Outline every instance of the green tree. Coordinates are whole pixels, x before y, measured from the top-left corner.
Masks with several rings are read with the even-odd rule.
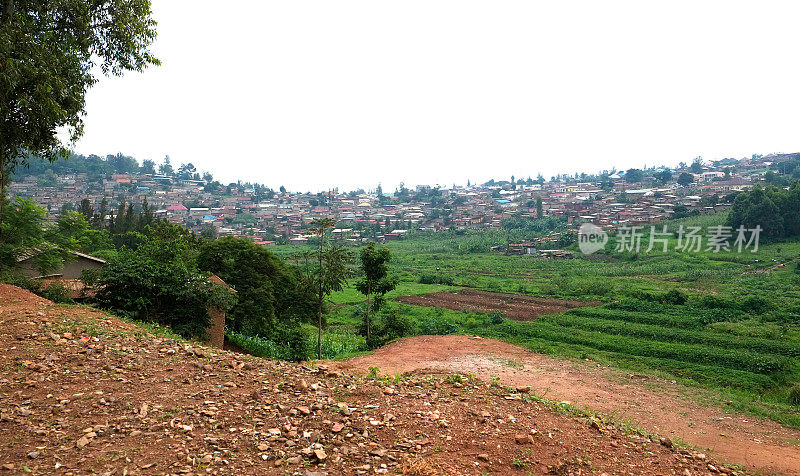
[[[536,214],[537,218],[543,218],[543,207],[542,200],[540,196],[537,196],[536,201]]]
[[[689,168],[692,173],[697,174],[701,173],[703,170],[702,157],[699,156],[694,159],[693,159],[692,163]]]
[[[155,174],[155,164],[154,160],[146,159],[141,162],[143,163],[142,164],[140,170],[141,175],[142,174],[148,174],[150,175]]]
[[[684,172],[682,173],[681,173],[677,180],[677,183],[685,187],[693,183],[694,179],[693,175],[689,173]]]
[[[758,184],[750,191],[737,194],[728,217],[728,225],[734,228],[741,226],[751,229],[761,225],[763,237],[771,238],[794,237],[800,236],[800,182],[795,182],[788,190],[773,186],[762,187]]]
[[[65,129],[72,142],[82,135],[86,91],[98,81],[95,73],[98,69],[104,74],[120,75],[127,71],[140,71],[159,62],[148,49],[156,36],[156,23],[151,17],[150,0],[2,0],[0,16],[0,143],[0,196],[5,196],[5,188],[14,169],[38,156],[54,161],[59,157],[66,157],[67,151],[55,131]],[[0,220],[2,220],[2,201],[0,201]]]
[[[317,333],[317,351],[318,359],[322,358],[321,348],[324,305],[324,298],[333,292],[341,290],[345,283],[348,272],[348,266],[349,258],[344,249],[338,246],[326,246],[326,234],[335,224],[335,220],[330,217],[312,220],[310,230],[318,239],[316,268],[312,271],[307,267],[308,272],[307,277],[316,295]]]
[[[174,171],[170,161],[170,156],[166,155],[161,165],[159,165],[159,174],[167,176],[174,176]]]
[[[627,170],[624,177],[626,182],[631,183],[637,183],[642,181],[644,177],[643,172],[639,169],[632,168]]]
[[[672,174],[670,170],[666,169],[662,169],[654,174],[654,178],[661,184],[665,184],[671,180],[672,178]]]
[[[179,179],[188,180],[193,179],[195,174],[196,174],[196,170],[195,166],[191,163],[181,164],[178,170],[177,176]]]
[[[9,205],[6,210],[6,218],[0,225],[0,267],[4,270],[9,270],[15,268],[19,258],[34,253],[31,258],[36,264],[41,274],[47,274],[60,266],[62,257],[60,249],[49,241],[47,218],[46,210],[31,200],[16,197]]]
[[[396,287],[396,282],[388,276],[388,263],[391,259],[391,252],[384,246],[376,247],[375,242],[369,242],[360,252],[360,270],[364,276],[356,284],[356,289],[366,296],[366,304],[364,310],[364,320],[367,342],[371,341],[371,327],[370,316],[381,308],[385,294]]]
[[[90,198],[84,198],[81,202],[78,210],[83,216],[87,222],[91,221],[94,217],[94,210],[89,199]]]
[[[248,335],[256,335],[275,340],[281,339],[281,333],[298,325],[300,321],[313,316],[315,299],[312,291],[304,284],[299,270],[289,266],[265,248],[255,244],[250,240],[226,236],[214,241],[203,244],[198,258],[199,266],[202,270],[214,273],[237,291],[238,301],[227,316],[228,326],[234,331]]]

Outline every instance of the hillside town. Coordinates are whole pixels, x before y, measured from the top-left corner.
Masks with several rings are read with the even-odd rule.
[[[514,218],[560,217],[573,226],[586,221],[610,228],[653,223],[690,214],[719,212],[731,207],[733,193],[747,190],[757,183],[773,181],[783,173],[778,164],[797,160],[797,154],[754,155],[748,158],[707,161],[697,158],[693,163],[671,168],[612,170],[596,175],[557,176],[546,181],[540,176],[536,179],[491,180],[483,184],[418,186],[411,190],[403,186],[391,193],[378,189],[366,191],[312,193],[276,192],[258,185],[235,183],[226,186],[212,180],[210,174],[155,173],[155,169],[95,176],[62,168],[57,174],[48,169],[45,173],[24,175],[9,185],[7,194],[31,198],[47,209],[54,220],[64,210],[77,210],[84,201],[96,212],[101,211],[105,220],[112,220],[120,203],[148,204],[155,216],[186,227],[197,233],[246,237],[261,245],[306,243],[308,224],[316,218],[330,216],[336,219],[337,227],[333,232],[334,239],[355,244],[368,240],[386,241],[401,239],[411,230],[434,232],[451,229],[500,229],[505,221]]]

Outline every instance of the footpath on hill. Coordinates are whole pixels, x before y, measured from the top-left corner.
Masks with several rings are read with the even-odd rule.
[[[0,286],[0,474],[126,475],[143,474],[288,474],[308,475],[369,474],[447,475],[454,474],[593,474],[690,475],[714,473],[744,474],[718,464],[705,454],[625,431],[606,422],[531,398],[524,390],[512,392],[491,383],[420,374],[398,379],[353,376],[322,365],[302,365],[260,359],[153,335],[133,325],[88,308],[55,305],[16,287]]]
[[[601,412],[618,421],[629,422],[647,431],[678,441],[684,442],[710,454],[721,461],[738,464],[766,474],[800,474],[800,431],[785,428],[773,421],[740,414],[727,413],[717,407],[701,405],[691,397],[699,389],[690,389],[667,380],[647,376],[623,374],[595,363],[577,362],[552,358],[500,341],[460,335],[445,336],[420,336],[403,339],[382,348],[372,354],[333,364],[336,368],[350,372],[366,372],[371,367],[378,367],[382,373],[417,374],[426,372],[470,374],[487,381],[496,378],[504,385],[529,388],[538,395],[557,401],[568,401],[575,405]]]

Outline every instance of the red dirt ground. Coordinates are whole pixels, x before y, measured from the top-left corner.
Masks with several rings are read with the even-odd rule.
[[[419,295],[400,296],[396,300],[403,303],[421,306],[438,307],[462,311],[476,311],[487,312],[500,311],[508,318],[516,320],[534,320],[541,315],[562,312],[573,308],[599,305],[599,302],[587,301],[570,301],[522,296],[521,295],[490,292],[468,289],[464,289],[457,292],[442,292]]]
[[[495,340],[464,336],[419,336],[400,340],[378,350],[374,353],[334,364],[344,371],[366,372],[371,367],[377,367],[385,374],[427,372],[472,374],[486,381],[497,376],[504,385],[530,386],[533,392],[550,400],[570,402],[575,405],[599,411],[620,421],[629,421],[639,427],[710,452],[719,460],[743,465],[747,468],[769,474],[800,474],[800,431],[784,428],[775,422],[741,414],[727,413],[716,407],[699,405],[693,398],[703,394],[699,389],[690,389],[662,379],[638,375],[624,375],[595,363],[575,362],[555,359]]]
[[[524,394],[479,382],[449,382],[439,376],[415,375],[398,380],[355,377],[318,366],[286,363],[246,356],[152,335],[136,326],[88,308],[56,305],[13,286],[0,285],[0,474],[122,475],[155,474],[278,474],[285,475],[402,474],[422,476],[469,474],[517,475],[532,474],[580,475],[596,474],[699,475],[717,471],[740,475],[699,453],[628,432],[602,421],[556,413],[548,405],[524,400]]]

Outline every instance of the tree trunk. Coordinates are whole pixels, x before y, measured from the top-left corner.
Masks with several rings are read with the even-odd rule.
[[[370,312],[371,308],[371,304],[370,300],[371,294],[371,289],[369,285],[367,288],[367,296],[365,312],[365,317],[367,337],[367,344],[369,345],[371,334]]]
[[[318,359],[322,359],[321,352],[321,347],[322,325],[322,308],[323,302],[321,288],[320,286],[320,292],[318,298],[318,308],[317,312],[318,322],[318,337],[317,341]]]
[[[2,226],[4,215],[4,207],[6,199],[6,176],[5,172],[6,168],[6,161],[7,159],[3,151],[0,148],[0,242],[2,242]]]
[[[322,320],[322,312],[324,291],[323,288],[323,279],[324,275],[323,270],[323,256],[324,236],[325,232],[322,226],[320,228],[320,234],[318,250],[318,307],[318,337],[317,341],[318,359],[322,359],[321,352]]]

